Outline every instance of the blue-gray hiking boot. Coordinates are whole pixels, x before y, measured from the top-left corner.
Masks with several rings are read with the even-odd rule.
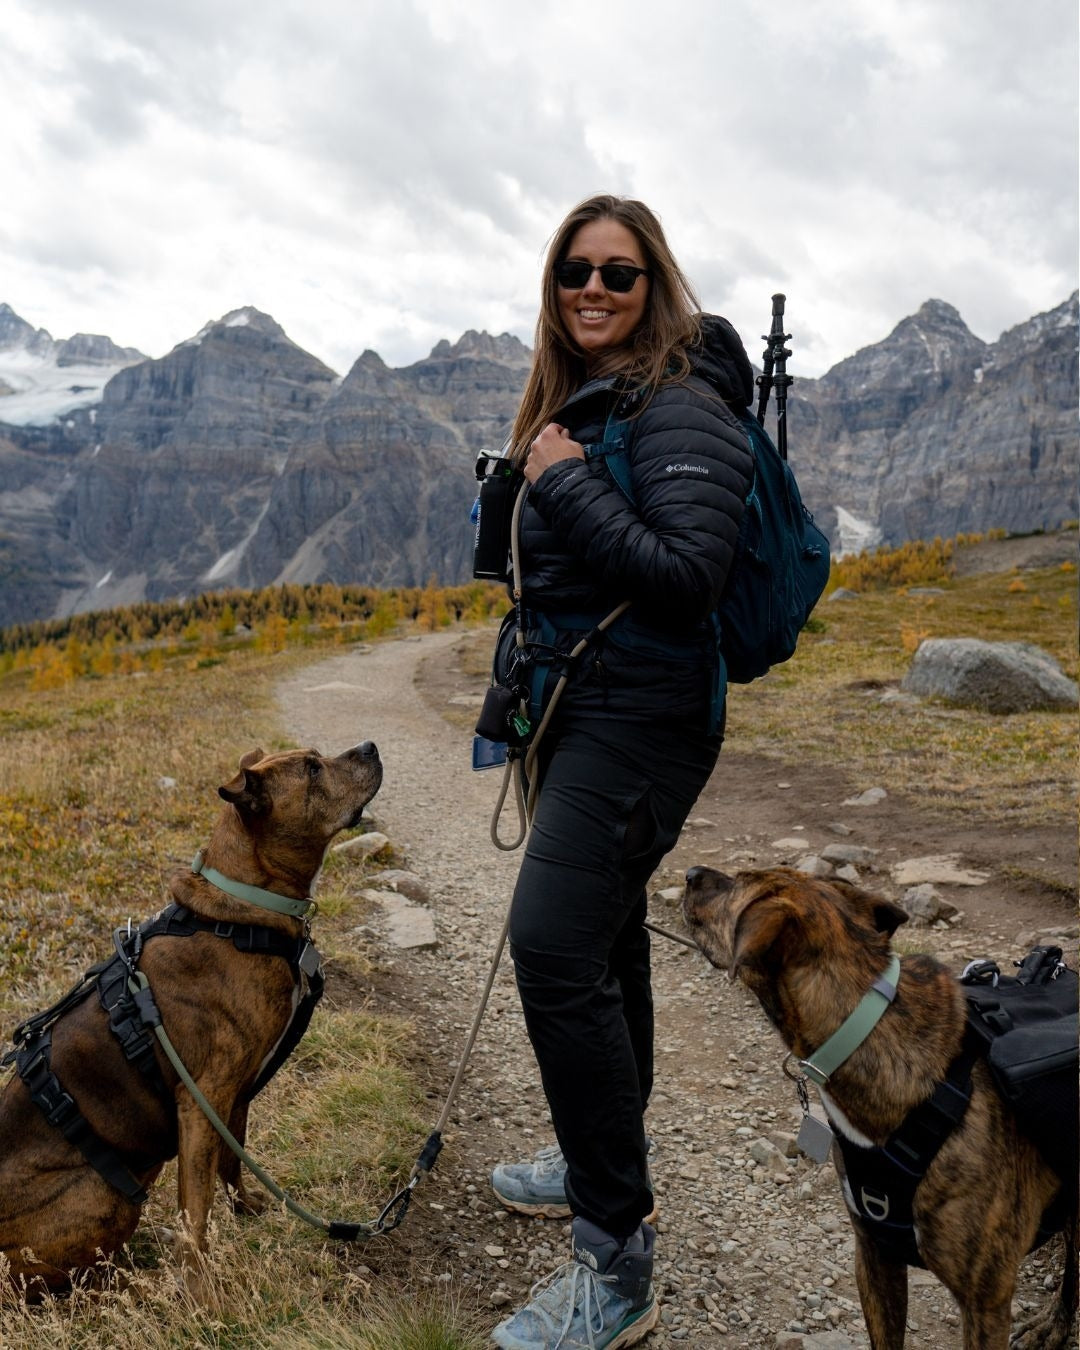
[[[491,1337],[500,1350],[619,1350],[642,1339],[658,1323],[660,1313],[651,1284],[655,1234],[647,1223],[622,1243],[588,1221],[578,1216],[572,1224],[573,1259],[533,1286],[530,1303],[496,1328]]]
[[[540,1149],[529,1162],[498,1164],[491,1174],[491,1184],[496,1197],[505,1208],[529,1215],[557,1218],[570,1216],[571,1210],[567,1200],[565,1185],[567,1166],[559,1146],[555,1144]]]
[[[566,1194],[566,1163],[558,1144],[553,1144],[539,1150],[529,1162],[501,1163],[494,1168],[491,1177],[491,1185],[497,1199],[507,1209],[532,1216],[558,1218],[571,1216],[571,1211]],[[658,1210],[654,1207],[653,1211],[645,1217],[647,1222],[655,1222]],[[652,1140],[647,1140],[649,1154],[653,1151]],[[648,1183],[652,1190],[651,1175]]]

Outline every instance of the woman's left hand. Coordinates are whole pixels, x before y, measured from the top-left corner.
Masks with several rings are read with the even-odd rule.
[[[564,427],[556,423],[549,423],[533,441],[523,469],[526,479],[531,483],[535,483],[546,470],[554,464],[567,459],[577,459],[584,460],[585,456],[581,445],[571,438],[569,431]]]

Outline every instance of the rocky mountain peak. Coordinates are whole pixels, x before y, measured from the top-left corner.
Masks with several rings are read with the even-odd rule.
[[[966,332],[970,331],[956,308],[947,302],[936,298],[931,298],[923,303],[912,319],[924,325],[947,327],[958,327]]]
[[[505,332],[497,336],[482,331],[470,330],[466,331],[453,345],[443,338],[432,350],[428,360],[472,358],[491,360],[507,365],[530,365],[532,357],[530,349],[514,336]]]
[[[346,398],[353,394],[375,391],[388,392],[396,388],[396,374],[374,350],[366,349],[354,363],[341,385],[340,394]]]
[[[80,366],[94,366],[115,367],[148,359],[139,349],[118,346],[110,337],[103,335],[78,333],[56,344],[56,360],[59,367]]]
[[[987,345],[972,333],[957,310],[946,302],[932,298],[925,302],[915,314],[901,321],[882,345],[892,344],[909,352],[912,347],[922,346],[930,360],[933,369],[937,370],[957,357],[981,350]]]
[[[914,315],[904,318],[885,339],[858,352],[830,369],[819,381],[823,389],[851,398],[872,385],[880,390],[921,388],[928,381],[938,386],[958,376],[966,379],[977,365],[987,344],[971,332],[957,310],[946,302],[930,298]]]
[[[230,330],[245,329],[266,337],[279,339],[290,342],[283,328],[269,315],[252,306],[244,306],[228,312],[219,319],[209,321],[192,337],[178,344],[179,347],[200,345],[208,338],[227,338]]]
[[[6,303],[0,303],[0,351],[25,350],[35,355],[48,357],[52,354],[54,343],[50,334],[44,329],[35,329],[23,319]]]

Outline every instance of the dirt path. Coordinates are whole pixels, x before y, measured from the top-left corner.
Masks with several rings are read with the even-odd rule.
[[[658,1074],[647,1125],[659,1148],[653,1169],[660,1211],[657,1276],[663,1321],[647,1344],[767,1348],[801,1344],[799,1333],[821,1333],[806,1344],[823,1347],[867,1346],[852,1275],[852,1244],[834,1173],[799,1158],[778,1182],[750,1155],[757,1139],[798,1128],[795,1090],[779,1071],[783,1049],[756,1004],[685,947],[654,940]],[[384,785],[373,805],[376,820],[429,891],[439,941],[435,949],[404,951],[379,947],[372,991],[376,1007],[407,1013],[417,1026],[417,1065],[431,1084],[433,1125],[460,1054],[513,886],[519,856],[495,851],[487,833],[501,774],[470,772],[470,736],[440,714],[467,705],[478,691],[456,662],[461,634],[438,634],[341,654],[291,677],[278,688],[282,721],[289,737],[334,753],[366,737],[377,741],[385,764]],[[774,847],[780,839],[806,839],[808,852],[841,839],[877,850],[868,883],[890,889],[887,866],[910,856],[958,852],[965,865],[990,874],[984,886],[940,888],[964,913],[960,925],[948,931],[918,930],[917,946],[935,951],[956,971],[973,956],[1012,957],[1021,932],[1076,923],[1063,891],[1075,878],[1075,843],[1048,829],[1017,836],[929,814],[891,794],[874,807],[847,806],[844,801],[874,784],[848,782],[840,770],[725,753],[681,840],[653,882],[653,891],[677,885],[685,868],[699,861],[727,868],[797,860],[792,846]],[[396,1271],[406,1259],[419,1279],[445,1282],[494,1322],[524,1297],[531,1282],[566,1258],[568,1226],[507,1215],[491,1199],[486,1177],[497,1160],[527,1156],[551,1139],[549,1119],[519,1010],[508,958],[503,959],[439,1165],[385,1252],[366,1247],[364,1260]],[[913,1271],[908,1345],[923,1350],[960,1347],[958,1322],[951,1299],[931,1275]],[[1039,1253],[1027,1262],[1017,1298],[1023,1305],[1041,1301],[1052,1258]],[[651,904],[654,921],[677,928],[677,911],[658,898]],[[1019,856],[1039,862],[1020,887],[1007,870]]]

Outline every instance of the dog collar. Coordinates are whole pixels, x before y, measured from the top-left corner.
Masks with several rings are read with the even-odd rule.
[[[232,880],[216,870],[205,866],[203,852],[200,848],[195,855],[191,865],[192,874],[200,875],[218,889],[230,895],[271,911],[299,918],[307,916],[314,908],[315,902],[309,898],[294,899],[257,887]]]
[[[892,953],[886,969],[874,982],[855,1009],[828,1040],[808,1058],[798,1061],[800,1068],[819,1087],[825,1086],[833,1072],[850,1057],[869,1035],[895,998],[900,969],[900,958]]]

